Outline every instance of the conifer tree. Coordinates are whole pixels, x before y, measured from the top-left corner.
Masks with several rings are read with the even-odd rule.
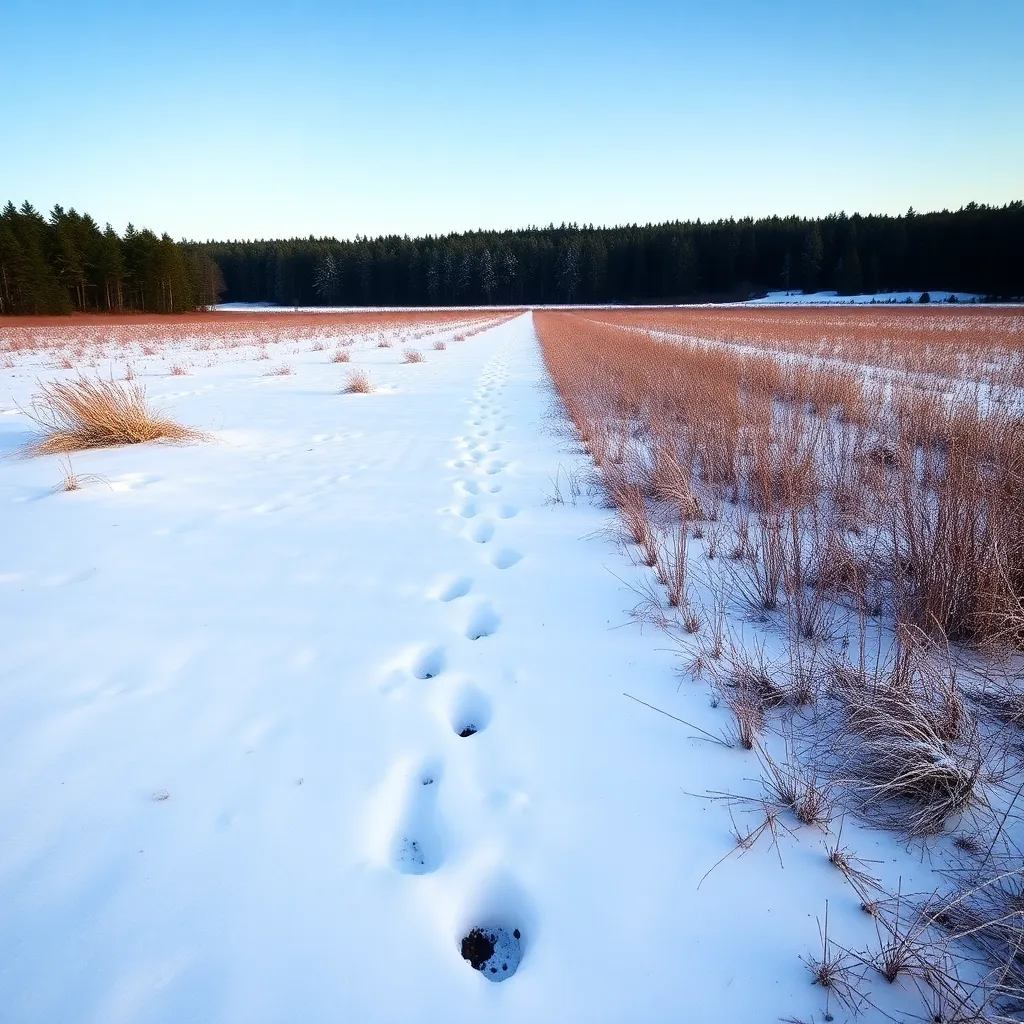
[[[492,257],[489,249],[485,248],[480,255],[478,271],[480,288],[489,304],[497,285],[497,280]]]

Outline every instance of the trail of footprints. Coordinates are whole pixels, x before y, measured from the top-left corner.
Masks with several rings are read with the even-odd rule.
[[[514,504],[501,500],[501,476],[508,463],[501,458],[506,419],[500,396],[508,370],[500,355],[483,371],[471,403],[468,435],[457,439],[458,454],[447,465],[461,474],[455,484],[457,500],[451,511],[462,522],[461,533],[485,568],[480,577],[457,573],[442,577],[430,595],[443,604],[466,605],[467,614],[455,620],[463,622],[461,643],[483,643],[500,631],[503,617],[484,591],[492,572],[512,569],[524,557],[518,549],[497,543],[501,522],[514,519],[520,511]],[[444,761],[440,758],[405,770],[394,784],[400,789],[398,820],[391,844],[391,862],[396,871],[410,875],[424,875],[436,871],[444,862],[444,832],[438,808],[439,788],[443,781]],[[509,919],[507,905],[496,916],[486,905],[478,909],[478,922],[460,940],[460,955],[492,982],[511,978],[520,964],[524,939],[521,921]],[[486,732],[494,713],[493,701],[483,685],[467,681],[455,688],[447,707],[453,742],[461,743]],[[445,646],[422,649],[407,667],[414,678],[441,684],[449,664]],[[486,736],[473,741],[486,743]]]

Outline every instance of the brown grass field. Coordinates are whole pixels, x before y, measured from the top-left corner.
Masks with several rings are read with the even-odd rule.
[[[164,348],[176,346],[199,350],[226,349],[252,344],[306,343],[321,347],[329,341],[375,331],[413,341],[443,331],[457,331],[464,338],[520,313],[496,308],[476,311],[448,310],[294,312],[255,313],[212,312],[169,315],[129,314],[119,316],[80,314],[67,317],[0,317],[0,360],[9,361],[20,354],[63,353],[70,366],[76,366],[98,350],[136,351],[149,356]]]
[[[1024,1008],[1024,804],[1020,782],[1024,744],[1024,406],[1022,310],[828,308],[538,311],[534,319],[549,373],[576,439],[596,466],[594,485],[617,513],[623,546],[653,574],[636,613],[660,626],[679,644],[687,675],[710,682],[715,700],[732,714],[726,744],[756,751],[763,768],[762,824],[737,838],[739,850],[790,822],[828,829],[847,813],[950,861],[946,884],[916,900],[900,893],[880,899],[877,882],[836,846],[833,859],[880,925],[877,971],[917,978],[926,1005],[947,1007],[938,1020],[1010,1020]]]

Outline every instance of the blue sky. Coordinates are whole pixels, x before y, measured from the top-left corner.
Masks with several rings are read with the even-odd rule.
[[[1024,4],[1019,0],[758,3],[753,0],[538,2],[258,2],[95,0],[85,5],[39,0],[0,2],[0,89],[6,112],[0,131],[0,199],[77,207],[121,230],[129,220],[182,238],[428,233],[566,222],[605,224],[784,213],[899,212],[1024,199]]]

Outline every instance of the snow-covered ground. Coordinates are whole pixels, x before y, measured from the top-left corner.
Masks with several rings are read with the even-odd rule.
[[[701,794],[756,791],[757,757],[699,737],[698,728],[719,736],[728,718],[699,683],[682,680],[664,637],[628,617],[650,572],[633,566],[611,537],[612,514],[582,485],[587,466],[556,415],[529,313],[407,366],[397,350],[356,343],[351,366],[367,367],[377,390],[367,396],[338,393],[351,367],[330,363],[330,351],[289,352],[290,376],[265,376],[266,365],[244,349],[183,377],[169,376],[160,355],[131,360],[151,399],[210,439],[185,447],[136,446],[76,455],[81,491],[54,490],[64,471],[54,458],[0,460],[0,1020],[7,1022],[556,1021],[618,1022],[822,1020],[824,997],[799,959],[817,952],[827,900],[830,934],[853,948],[874,938],[874,927],[827,858],[816,829],[780,839],[781,860],[763,844],[708,871],[737,848],[726,809]],[[32,435],[25,409],[42,370],[0,370],[0,450],[12,456]],[[893,883],[914,884],[915,860],[893,838],[848,824],[843,838]],[[495,985],[459,955],[473,927],[501,934],[514,977]],[[882,994],[891,1013],[913,1002],[898,983]],[[628,698],[626,693],[692,723],[692,728]]]
[[[919,303],[923,292],[919,291],[887,292],[852,295],[840,295],[834,291],[823,291],[811,293],[804,293],[800,291],[774,291],[762,298],[750,300],[746,305],[807,304],[852,304]],[[939,290],[928,292],[931,303],[948,303],[954,295],[956,302],[980,302],[983,296],[972,293]]]

